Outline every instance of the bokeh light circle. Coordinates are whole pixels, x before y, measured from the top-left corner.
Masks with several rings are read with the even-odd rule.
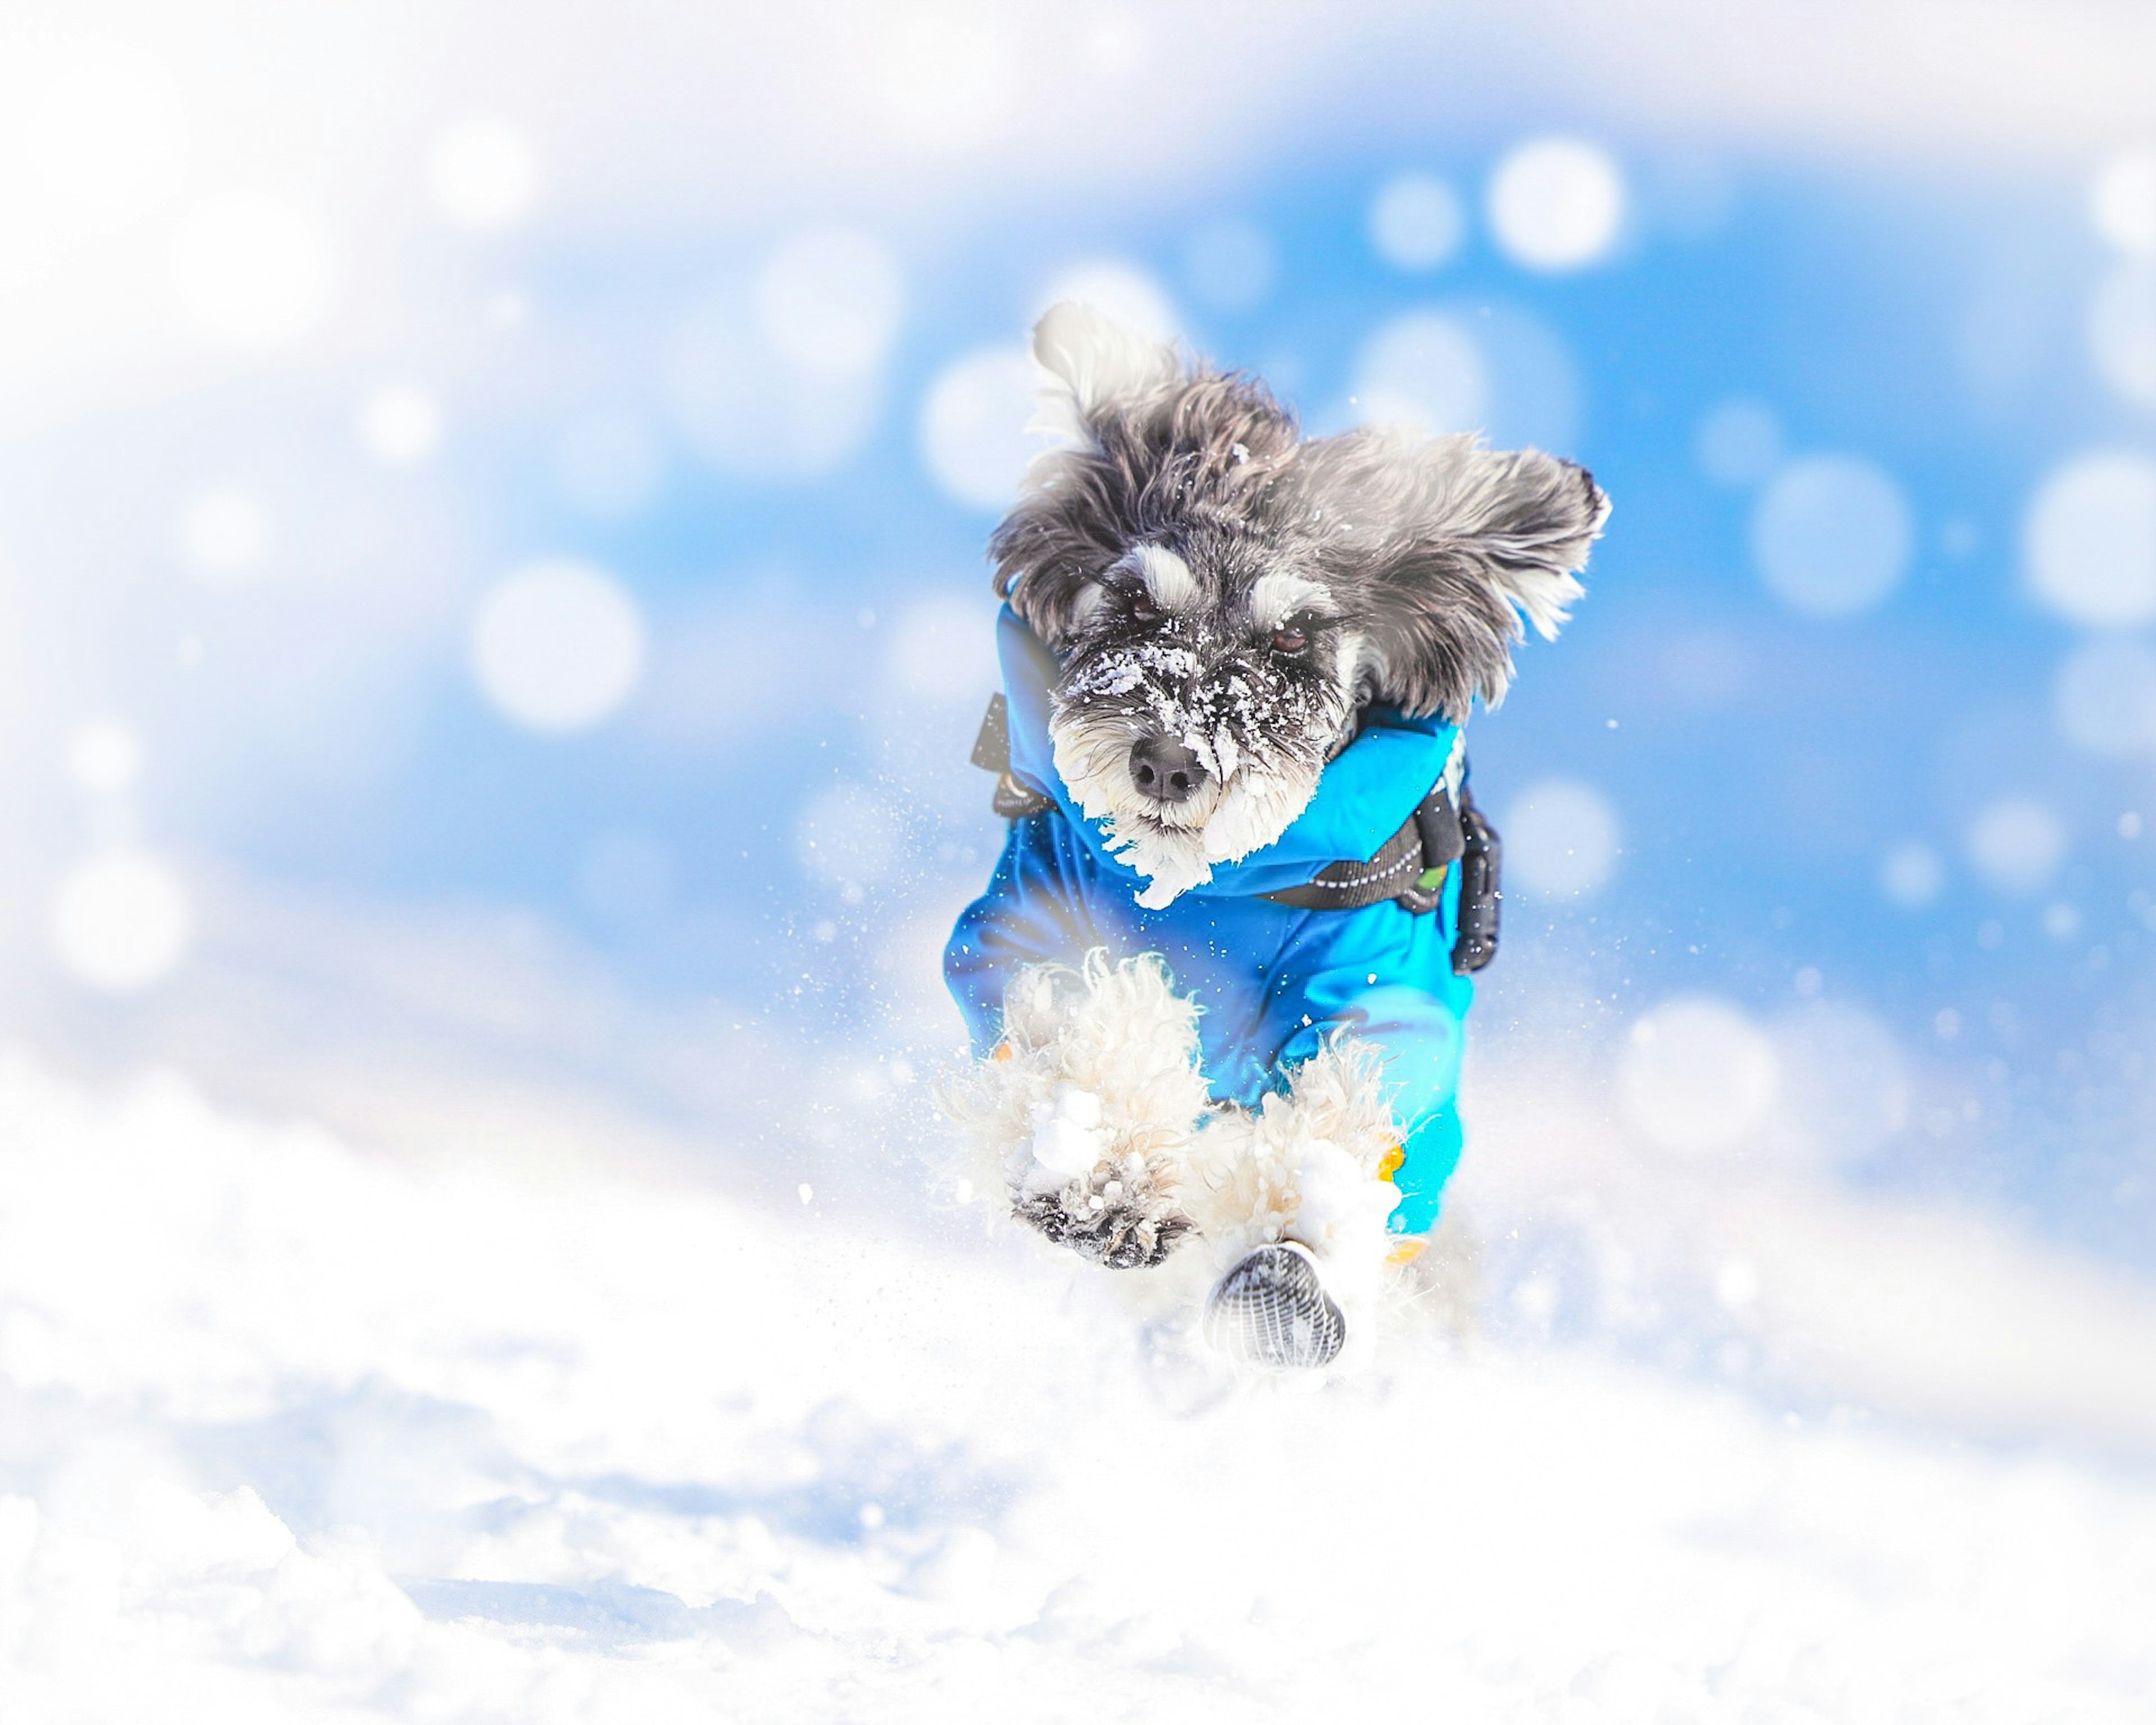
[[[1373,246],[1384,262],[1406,272],[1424,272],[1440,267],[1457,253],[1466,234],[1466,216],[1460,198],[1447,182],[1430,174],[1406,172],[1387,182],[1373,199],[1368,214],[1368,232]]]
[[[1881,860],[1879,876],[1881,889],[1891,901],[1907,909],[1919,909],[1936,899],[1944,884],[1944,865],[1934,848],[1912,839],[1893,845]]]
[[[424,460],[439,448],[442,429],[440,412],[431,397],[413,385],[388,384],[372,392],[362,405],[357,424],[361,444],[375,459],[391,466],[408,466]]]
[[[451,127],[438,140],[429,163],[429,187],[438,209],[454,223],[476,229],[499,229],[513,224],[527,212],[536,198],[539,181],[537,154],[524,131],[495,116],[470,118]]]
[[[923,401],[919,424],[919,448],[930,474],[947,494],[971,510],[1000,513],[1011,505],[1029,462],[1044,444],[1026,429],[1033,417],[1041,373],[1024,348],[998,347],[976,350],[953,361],[936,376]]]
[[[2156,148],[2126,151],[2109,161],[2099,172],[2091,188],[2090,213],[2098,235],[2121,251],[2140,257],[2156,258]]]
[[[116,719],[101,719],[82,726],[70,737],[66,752],[69,775],[85,789],[97,794],[114,794],[129,788],[139,777],[143,751],[135,730]]]
[[[2024,521],[2024,547],[2027,577],[2035,597],[2057,614],[2073,623],[2097,626],[2128,626],[2156,619],[2156,462],[2126,451],[2100,451],[2076,457],[2058,467],[2043,480]]]
[[[773,347],[752,291],[732,283],[690,308],[674,332],[665,382],[677,424],[690,445],[715,469],[732,475],[761,480],[800,480],[824,475],[856,451],[874,425],[883,396],[880,367],[844,373],[807,369]]]
[[[1148,271],[1121,259],[1105,259],[1083,261],[1063,270],[1049,283],[1034,305],[1035,315],[1065,300],[1091,304],[1126,329],[1165,343],[1175,340],[1180,332],[1180,320],[1170,294]]]
[[[330,245],[319,223],[300,209],[275,198],[254,193],[234,193],[212,200],[194,210],[180,226],[172,249],[172,275],[182,305],[198,326],[215,339],[234,347],[267,348],[287,344],[314,328],[327,309],[334,275]]]
[[[1903,576],[1915,540],[1911,511],[1899,485],[1878,466],[1856,457],[1830,455],[1803,459],[1781,468],[1760,496],[1752,520],[1752,544],[1756,563],[1768,587],[1794,611],[1820,618],[1845,618],[1871,609],[1890,594]]]
[[[2090,303],[2086,331],[2091,359],[2099,376],[2123,399],[2137,406],[2156,408],[2156,262],[2138,260],[2121,264],[2101,282]]]
[[[1632,1024],[1619,1065],[1619,1096],[1625,1117],[1640,1135],[1660,1148],[1681,1153],[1703,1154],[1732,1150],[1766,1122],[1780,1093],[1779,1063],[1768,1038],[1742,1012],[1726,1002],[1707,997],[1687,997],[1660,1004]]]
[[[780,245],[762,265],[756,283],[757,309],[762,327],[773,350],[793,365],[810,374],[844,377],[865,373],[881,364],[899,328],[905,293],[900,268],[886,248],[866,235],[843,228],[816,228],[795,234]]]
[[[239,491],[220,490],[205,494],[191,502],[182,518],[179,536],[182,554],[207,585],[233,587],[249,578],[262,561],[270,543],[270,529],[265,512],[254,498]]]
[[[1522,145],[1506,155],[1491,177],[1488,197],[1489,224],[1500,247],[1516,262],[1533,270],[1555,272],[1583,268],[1606,256],[1620,236],[1626,209],[1623,175],[1609,153],[1594,145],[1572,138],[1546,138]]]
[[[1507,886],[1538,897],[1567,899],[1591,896],[1605,886],[1613,872],[1620,850],[1621,828],[1614,809],[1599,792],[1575,780],[1553,778],[1532,784],[1511,803],[1502,826]]]
[[[1353,381],[1357,418],[1367,424],[1401,424],[1432,435],[1481,429],[1490,408],[1490,378],[1483,352],[1463,320],[1444,311],[1409,312],[1378,327],[1359,351]]]
[[[1970,863],[1980,877],[1999,892],[2023,896],[2040,891],[2056,875],[2067,850],[2067,833],[2056,814],[2046,805],[2030,798],[2010,796],[1996,798],[1980,809],[1967,830],[1966,845]]]
[[[2101,756],[2123,757],[2156,749],[2156,653],[2136,640],[2103,636],[2085,643],[2072,652],[2061,667],[2054,689],[2054,713],[2061,734],[2077,747]]]
[[[642,671],[646,637],[640,614],[628,593],[607,572],[590,564],[561,558],[532,564],[510,574],[485,597],[475,616],[472,636],[472,665],[481,690],[496,708],[517,724],[545,732],[567,732],[590,726],[615,711],[634,689]]]
[[[103,853],[77,865],[63,877],[52,901],[49,928],[54,951],[63,968],[79,983],[101,992],[131,993],[146,988],[167,974],[182,957],[192,937],[192,918],[187,895],[172,870],[154,858],[131,850]]]

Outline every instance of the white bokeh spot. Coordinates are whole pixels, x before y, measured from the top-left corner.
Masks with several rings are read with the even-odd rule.
[[[63,968],[80,983],[103,993],[131,993],[145,988],[166,976],[181,959],[192,937],[192,918],[186,892],[169,867],[151,856],[128,850],[100,854],[72,867],[62,879],[52,901],[49,928],[54,952]]]
[[[2056,874],[2067,852],[2067,833],[2056,814],[2047,805],[2030,798],[2009,796],[1995,799],[1980,809],[1967,831],[1966,844],[1969,861],[1979,876],[1999,892],[2026,896],[2042,890]]]
[[[239,586],[256,573],[270,545],[270,530],[266,513],[258,501],[246,493],[222,490],[202,495],[188,505],[181,521],[179,537],[181,553],[204,584],[218,588]]]
[[[2023,523],[2026,576],[2037,598],[2070,622],[2098,627],[2130,626],[2156,619],[2156,461],[2127,451],[2097,451],[2071,459],[2046,475]]]
[[[774,352],[789,363],[813,375],[846,377],[864,374],[880,367],[897,332],[903,311],[904,288],[900,268],[886,247],[865,235],[847,228],[819,227],[791,236],[767,259],[756,278],[757,312],[764,334]]]
[[[1621,234],[1627,203],[1623,175],[1607,151],[1575,138],[1547,138],[1519,146],[1502,158],[1491,178],[1488,195],[1489,224],[1500,247],[1516,262],[1531,270],[1555,273],[1594,264],[1609,253]]]
[[[971,510],[998,513],[1012,505],[1029,464],[1044,446],[1040,439],[1029,431],[1041,374],[1029,355],[1019,347],[977,349],[953,361],[934,377],[922,402],[918,431],[920,452],[931,475],[947,494]]]
[[[2141,258],[2156,258],[2156,149],[2143,148],[2123,152],[2108,162],[2097,176],[2091,187],[2090,214],[2098,236],[2122,252]]]
[[[1768,587],[1792,609],[1815,618],[1846,618],[1877,606],[1902,581],[1914,544],[1912,513],[1899,485],[1873,463],[1841,454],[1802,459],[1781,468],[1760,496],[1752,521],[1752,545],[1757,565]]]
[[[1945,875],[1943,863],[1934,848],[1918,841],[1907,840],[1892,846],[1881,860],[1879,875],[1881,889],[1890,901],[1906,909],[1918,909],[1935,901],[1943,887]]]
[[[431,396],[411,383],[392,383],[376,389],[363,401],[357,418],[357,434],[362,447],[377,460],[391,466],[409,466],[425,460],[435,452],[442,439],[441,413]]]
[[[526,135],[519,128],[495,116],[478,116],[459,122],[444,133],[436,143],[429,162],[429,184],[435,204],[443,215],[457,225],[480,230],[500,229],[513,224],[531,208],[538,191],[539,169],[536,152]]]
[[[2124,401],[2143,408],[2156,408],[2156,261],[2136,260],[2120,264],[2100,283],[2091,300],[2086,330],[2091,360],[2100,377]]]
[[[1568,899],[1592,896],[1609,882],[1619,854],[1621,829],[1614,809],[1603,794],[1582,783],[1567,779],[1547,779],[1529,786],[1512,803],[1502,827],[1508,884],[1538,898]]]
[[[65,757],[69,774],[80,788],[95,794],[113,795],[130,788],[139,777],[142,763],[142,749],[137,732],[122,721],[110,718],[90,721],[76,729],[69,739]]]
[[[2054,688],[2054,712],[2061,734],[2077,747],[2100,756],[2120,758],[2156,750],[2156,653],[2137,640],[2102,636],[2078,646],[2061,665]]]
[[[1619,1068],[1619,1096],[1626,1120],[1642,1137],[1661,1149],[1689,1155],[1731,1151],[1767,1122],[1780,1091],[1779,1063],[1771,1041],[1742,1011],[1721,999],[1692,996],[1662,1004],[1635,1022],[1627,1037]]]
[[[1395,269],[1414,273],[1430,271],[1450,261],[1458,251],[1466,234],[1466,215],[1460,197],[1445,181],[1423,172],[1404,172],[1385,182],[1373,200],[1368,214],[1369,239],[1380,258]]]
[[[645,650],[644,625],[632,598],[616,580],[598,567],[560,558],[529,565],[505,578],[484,598],[475,619],[471,647],[473,668],[483,693],[497,709],[519,725],[545,732],[567,732],[588,727],[613,712],[633,691],[642,672]]]
[[[245,192],[226,194],[198,207],[181,224],[172,250],[172,276],[182,306],[199,329],[221,342],[242,348],[272,348],[292,342],[316,326],[327,309],[333,285],[332,249],[320,223],[311,214],[277,198]]]
[[[1418,311],[1403,315],[1378,327],[1360,349],[1353,375],[1356,418],[1366,424],[1400,424],[1432,435],[1481,429],[1491,408],[1489,370],[1481,347],[1463,320],[1444,311]]]
[[[729,284],[693,305],[676,328],[669,356],[665,385],[676,422],[691,448],[719,472],[754,480],[800,480],[822,476],[854,454],[873,428],[883,397],[881,366],[844,372],[805,366],[773,344],[754,285]]]
[[[1128,331],[1167,343],[1180,334],[1180,319],[1171,295],[1155,276],[1137,265],[1116,259],[1086,260],[1065,268],[1052,279],[1034,304],[1035,316],[1065,300],[1091,305]]]

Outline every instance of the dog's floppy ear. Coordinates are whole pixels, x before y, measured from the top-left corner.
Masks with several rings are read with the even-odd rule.
[[[1146,480],[1143,431],[1163,417],[1188,377],[1174,349],[1126,328],[1090,304],[1066,300],[1050,308],[1034,326],[1032,350],[1044,375],[1032,429],[1055,440],[1029,467],[1019,501],[989,540],[997,593],[1009,600],[1029,628],[1051,648],[1060,647],[1096,598],[1097,578],[1127,551],[1138,497]]]
[[[1414,716],[1437,714],[1463,722],[1476,696],[1492,706],[1502,700],[1512,675],[1512,649],[1530,622],[1545,639],[1553,635],[1583,591],[1576,578],[1609,511],[1609,500],[1583,467],[1534,449],[1491,452],[1471,434],[1424,439],[1394,431],[1360,430],[1306,445],[1301,474],[1324,554],[1342,583],[1360,591],[1369,629],[1369,667],[1376,696]]]
[[[1173,348],[1128,329],[1090,303],[1063,300],[1045,311],[1034,326],[1033,356],[1047,376],[1040,395],[1040,410],[1030,429],[1055,436],[1068,448],[1098,444],[1103,421],[1130,412],[1180,380],[1183,372]]]

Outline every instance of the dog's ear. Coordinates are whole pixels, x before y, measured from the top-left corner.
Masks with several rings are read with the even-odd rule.
[[[1140,428],[1163,417],[1188,378],[1174,349],[1125,328],[1091,305],[1063,301],[1044,314],[1034,329],[1033,352],[1042,373],[1038,411],[1029,429],[1054,441],[1029,466],[1018,502],[989,540],[997,591],[1045,644],[1059,649],[1099,598],[1099,578],[1127,551],[1133,540],[1139,493],[1147,483]]]
[[[1032,337],[1033,356],[1047,377],[1040,394],[1040,411],[1029,429],[1054,436],[1067,449],[1098,444],[1105,426],[1142,408],[1180,381],[1184,372],[1173,348],[1119,325],[1096,306],[1081,301],[1063,301],[1051,307],[1036,321]]]
[[[1342,585],[1359,593],[1369,629],[1368,665],[1375,696],[1414,716],[1437,714],[1463,722],[1476,696],[1493,707],[1502,700],[1512,675],[1512,649],[1530,623],[1545,639],[1553,635],[1583,591],[1577,578],[1609,511],[1609,501],[1584,468],[1537,450],[1489,451],[1469,434],[1424,439],[1392,431],[1362,430],[1306,444],[1298,469],[1323,555]]]

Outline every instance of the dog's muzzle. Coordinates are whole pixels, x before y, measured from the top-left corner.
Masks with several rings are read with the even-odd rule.
[[[1209,774],[1195,753],[1178,741],[1162,735],[1143,738],[1132,747],[1128,767],[1133,784],[1140,795],[1161,806],[1184,803],[1206,783]]]

